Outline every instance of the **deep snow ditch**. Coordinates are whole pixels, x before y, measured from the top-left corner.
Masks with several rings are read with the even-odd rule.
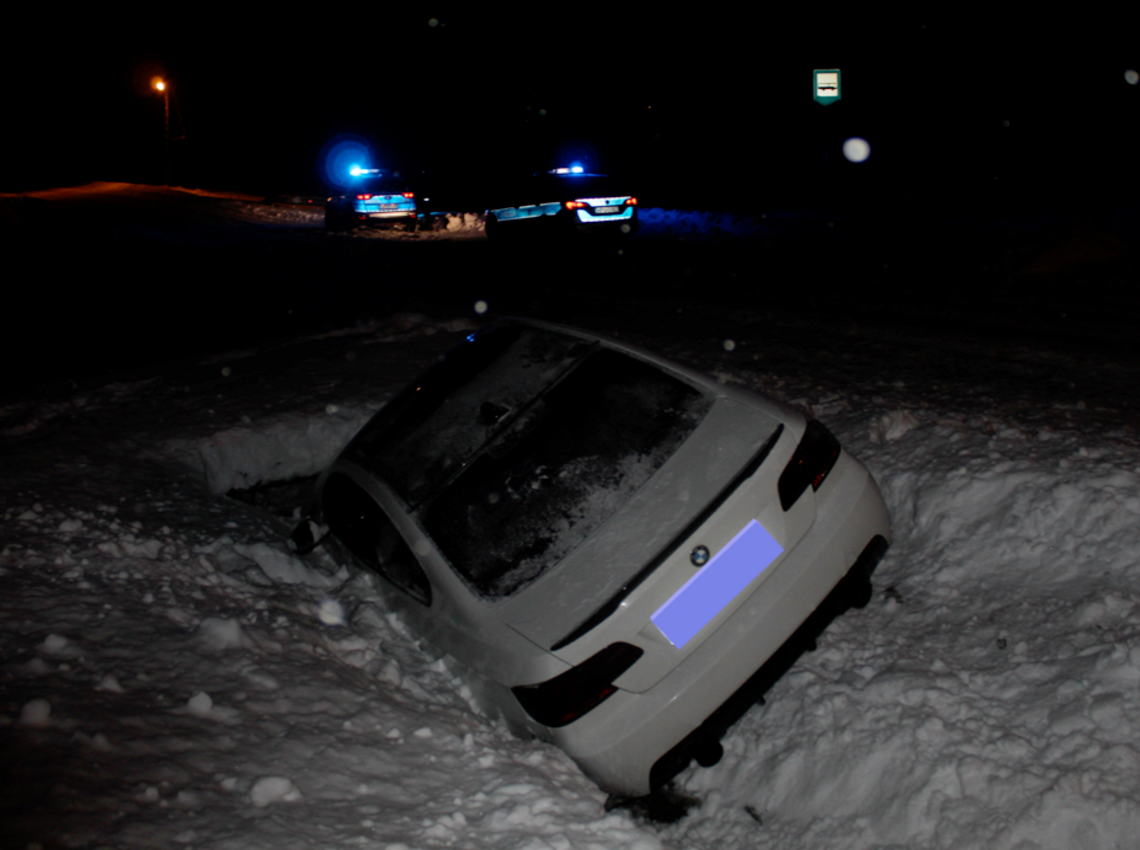
[[[1139,823],[1140,786],[1130,774],[1140,755],[1132,743],[1140,733],[1140,592],[1140,453],[1111,433],[1083,431],[1059,414],[1052,425],[1027,424],[1011,411],[962,414],[955,399],[930,394],[912,406],[853,387],[841,402],[817,385],[796,401],[819,415],[875,473],[893,514],[894,544],[878,575],[876,603],[837,622],[823,639],[820,652],[805,657],[775,690],[770,706],[754,709],[726,738],[726,759],[712,770],[683,773],[680,784],[705,804],[663,834],[683,846],[755,846],[758,819],[771,846],[847,846],[853,829],[863,845],[883,841],[947,846],[1006,846],[1064,835],[1077,840],[1110,840],[1132,834]],[[318,472],[377,408],[368,406],[327,411],[318,417],[267,420],[176,445],[176,451],[195,465],[214,491]],[[765,378],[723,374],[763,391]]]

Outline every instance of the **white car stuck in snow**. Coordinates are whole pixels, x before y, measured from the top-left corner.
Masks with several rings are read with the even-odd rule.
[[[525,320],[502,320],[468,337],[380,410],[318,479],[315,519],[331,530],[326,542],[388,583],[408,625],[470,668],[485,703],[521,735],[538,737],[561,746],[601,788],[622,796],[647,795],[696,758],[702,765],[716,761],[734,704],[749,703],[818,633],[830,618],[871,598],[869,576],[890,543],[888,514],[873,478],[821,424],[780,403],[734,388],[640,350],[581,331]],[[314,546],[304,522],[293,536],[299,550]]]

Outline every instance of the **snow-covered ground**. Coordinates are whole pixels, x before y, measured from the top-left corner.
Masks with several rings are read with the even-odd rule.
[[[805,848],[1097,848],[1140,847],[1140,442],[1127,405],[1102,389],[1082,397],[1091,370],[1135,387],[1136,364],[876,329],[789,326],[788,318],[744,312],[710,319],[699,333],[595,321],[594,330],[615,333],[716,375],[809,409],[871,468],[893,512],[895,543],[877,573],[874,601],[834,623],[810,653],[728,734],[721,764],[681,774],[676,789],[697,801],[686,817],[668,826],[604,808],[605,798],[558,749],[515,738],[477,713],[460,674],[389,612],[372,581],[318,555],[301,560],[286,553],[287,520],[225,496],[227,490],[314,474],[395,389],[482,319],[474,313],[445,320],[407,314],[344,331],[337,345],[288,367],[265,367],[253,351],[218,360],[211,379],[164,377],[9,403],[1,411],[0,647],[4,648],[0,708],[0,847],[485,849],[530,850]]]

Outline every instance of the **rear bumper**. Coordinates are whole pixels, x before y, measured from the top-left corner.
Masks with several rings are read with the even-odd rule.
[[[528,207],[512,208],[486,211],[487,219],[494,222],[493,227],[506,229],[511,232],[518,232],[563,234],[575,232],[582,233],[631,233],[637,229],[637,217],[636,208],[631,207],[619,214],[605,215],[594,215],[582,210],[570,211],[562,209],[560,205],[553,204]],[[528,225],[516,225],[515,222],[532,222]]]
[[[405,210],[376,212],[358,213],[359,216],[368,220],[376,220],[380,221],[416,218],[418,213],[414,210]]]
[[[864,467],[845,453],[829,478],[827,496],[819,501],[813,528],[732,616],[692,654],[644,694],[620,690],[574,724],[558,729],[544,729],[542,736],[562,747],[601,788],[624,796],[642,796],[683,768],[697,739],[710,735],[722,716],[717,713],[791,640],[855,564],[859,571],[874,568],[859,559],[876,538],[889,542],[889,517],[877,487]],[[885,547],[877,546],[878,558]]]
[[[754,705],[763,703],[764,694],[780,679],[834,618],[851,607],[862,607],[867,597],[852,605],[852,590],[858,595],[859,591],[854,585],[861,581],[869,592],[868,578],[889,547],[885,538],[876,535],[868,544],[843,581],[838,584],[800,628],[739,688],[697,728],[656,761],[650,773],[650,788],[659,788],[686,768],[701,752],[708,752],[710,743],[719,741],[723,734]]]
[[[627,207],[619,213],[600,215],[596,215],[585,209],[580,209],[576,211],[578,221],[582,224],[608,224],[619,225],[624,222],[630,223],[636,219],[635,211],[635,207]]]

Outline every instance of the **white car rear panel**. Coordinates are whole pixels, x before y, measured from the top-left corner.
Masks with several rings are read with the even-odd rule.
[[[889,537],[889,520],[877,487],[862,465],[844,453],[828,478],[828,494],[819,502],[819,528],[762,573],[763,579],[712,623],[700,645],[682,650],[643,637],[636,644],[646,649],[646,655],[616,682],[620,690],[588,714],[566,727],[551,730],[533,724],[530,731],[559,745],[580,764],[585,772],[609,790],[631,796],[650,793],[650,773],[656,761],[709,717],[789,638],[842,578],[875,534]],[[640,668],[671,652],[683,655],[667,676],[643,691],[647,678]],[[649,582],[630,597],[628,610],[651,610],[663,594],[660,587]]]

